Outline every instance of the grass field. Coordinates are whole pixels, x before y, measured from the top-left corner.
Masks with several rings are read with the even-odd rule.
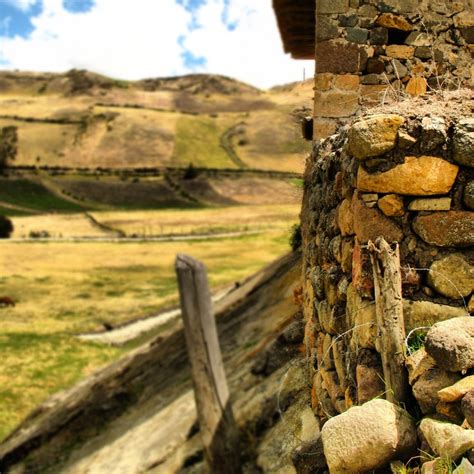
[[[131,347],[115,348],[77,341],[74,334],[101,328],[104,322],[115,324],[154,314],[177,303],[176,283],[173,265],[176,253],[183,252],[200,259],[208,266],[211,286],[217,288],[242,279],[289,250],[287,228],[262,234],[229,239],[200,240],[177,243],[0,243],[0,294],[12,296],[18,303],[15,308],[1,309],[0,332],[0,348],[3,360],[0,370],[0,438],[4,437],[29,411],[51,394],[69,386],[103,365],[117,358]]]

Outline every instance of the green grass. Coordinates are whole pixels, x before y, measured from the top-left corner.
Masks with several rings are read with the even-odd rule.
[[[219,137],[225,130],[219,127],[218,120],[207,117],[183,117],[178,120],[177,126],[175,146],[172,158],[172,162],[177,166],[188,166],[191,162],[196,167],[219,168],[237,168],[220,144]]]
[[[60,198],[56,196],[43,186],[27,179],[0,179],[0,201],[34,210],[71,212],[85,210],[82,206],[76,204]]]

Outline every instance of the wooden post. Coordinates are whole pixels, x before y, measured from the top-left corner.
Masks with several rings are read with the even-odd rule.
[[[202,263],[188,256],[178,255],[176,261],[176,270],[178,279],[180,298],[186,341],[192,372],[195,396],[205,457],[209,472],[219,474],[241,474],[241,469],[239,447],[239,434],[234,419],[225,375],[207,278],[206,268]]]
[[[397,243],[394,249],[380,236],[375,243],[369,242],[368,247],[371,254],[371,260],[373,269],[378,336],[376,340],[376,348],[381,356],[387,400],[393,402],[404,402],[407,396],[408,384],[407,374],[404,363],[405,359],[405,328],[403,314],[402,285],[399,248]]]

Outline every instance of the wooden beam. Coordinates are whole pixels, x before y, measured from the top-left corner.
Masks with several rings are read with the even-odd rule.
[[[176,266],[187,349],[191,365],[194,390],[205,457],[209,472],[217,474],[241,474],[239,443],[239,435],[233,415],[219,343],[205,266],[200,262],[186,255],[178,255],[176,259]]]

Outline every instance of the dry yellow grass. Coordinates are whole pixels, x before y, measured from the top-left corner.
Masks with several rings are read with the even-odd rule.
[[[93,212],[92,214],[97,221],[114,229],[120,230],[129,236],[134,235],[143,235],[147,236],[202,234],[241,231],[264,230],[285,230],[293,223],[297,221],[300,208],[297,204],[281,205],[237,206],[232,207],[186,210],[141,211],[121,212]]]
[[[12,296],[17,302],[16,308],[0,309],[0,349],[2,356],[0,371],[0,439],[8,433],[28,412],[52,393],[69,386],[101,366],[119,357],[127,348],[111,348],[76,340],[74,334],[102,327],[102,323],[117,324],[136,318],[153,315],[165,308],[177,303],[176,282],[173,265],[176,253],[181,252],[189,254],[204,261],[208,267],[211,286],[215,288],[240,280],[289,250],[287,229],[263,234],[230,239],[200,240],[176,243],[74,243],[4,242],[0,244],[0,294]]]

